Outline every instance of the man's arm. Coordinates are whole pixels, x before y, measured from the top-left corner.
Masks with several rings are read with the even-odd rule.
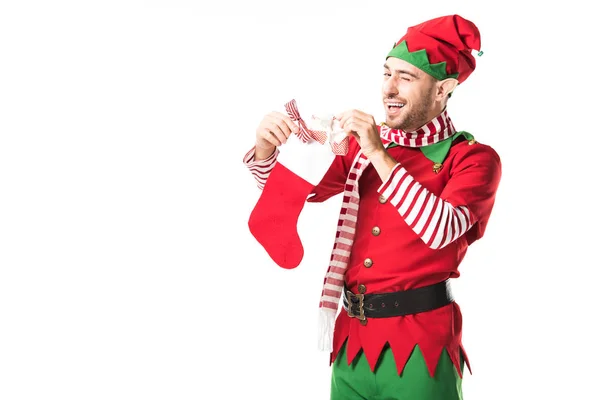
[[[275,165],[279,152],[278,147],[286,143],[290,135],[299,131],[298,127],[286,114],[274,111],[264,116],[255,133],[256,139],[255,145],[244,155],[243,162],[248,168],[255,179],[259,188],[262,190],[270,173]]]
[[[469,147],[453,162],[451,177],[441,194],[437,196],[424,187],[409,174],[406,169],[389,155],[383,144],[373,117],[358,110],[351,110],[337,116],[343,129],[358,141],[363,152],[377,171],[383,183],[378,189],[379,193],[386,197],[413,230],[430,248],[437,249],[445,247],[466,233],[476,224],[480,222],[472,234],[468,235],[468,244],[481,237],[495,200],[495,194],[499,184],[501,173],[501,165],[499,157],[491,147],[479,144]]]
[[[280,150],[276,147],[273,152],[265,158],[258,158],[258,154],[259,150],[255,146],[247,152],[243,158],[243,162],[246,166],[256,181],[258,187],[262,190],[266,183],[268,177],[275,165]]]
[[[333,162],[319,183],[314,187],[307,200],[309,202],[322,202],[342,192],[345,184],[349,169],[349,163],[352,161],[346,156],[336,156]],[[256,181],[259,189],[263,189],[271,172],[275,166],[280,152],[278,148],[268,157],[258,161],[255,156],[255,148],[251,148],[246,154],[242,160]]]
[[[451,176],[441,194],[437,196],[417,182],[401,164],[397,162],[383,150],[371,156],[371,161],[384,182],[378,189],[379,193],[389,199],[390,203],[397,209],[400,215],[426,245],[433,249],[443,248],[465,234],[476,222],[487,220],[491,212],[501,175],[501,164],[498,155],[488,146],[477,144],[458,156],[453,162]]]

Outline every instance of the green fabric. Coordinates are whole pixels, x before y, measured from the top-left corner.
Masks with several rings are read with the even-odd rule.
[[[452,137],[436,143],[426,146],[421,147],[421,150],[427,158],[435,163],[443,163],[449,151],[453,141],[460,136],[464,136],[468,141],[474,137],[467,132],[462,131],[460,132],[456,132]]]
[[[391,349],[388,345],[382,352],[374,373],[371,371],[365,356],[361,351],[349,367],[346,360],[345,344],[332,366],[331,391],[330,400],[394,400],[398,399],[409,400],[462,400],[462,380],[445,349],[441,354],[434,377],[430,376],[426,365],[418,346],[416,346],[401,375],[398,375],[396,366]],[[461,371],[464,371],[464,361],[461,357]]]
[[[465,131],[458,131],[453,136],[444,140],[431,145],[419,147],[423,153],[427,158],[435,163],[443,163],[449,151],[453,141],[460,136],[464,136],[466,140],[470,140],[474,138],[473,135]],[[391,141],[387,148],[391,148],[395,147],[399,145]]]
[[[447,74],[446,69],[446,62],[444,61],[434,64],[430,64],[427,54],[425,49],[417,50],[411,53],[408,49],[405,39],[396,46],[388,53],[387,57],[393,57],[401,59],[413,65],[439,80],[443,80],[449,78],[457,78],[459,73],[451,74]]]

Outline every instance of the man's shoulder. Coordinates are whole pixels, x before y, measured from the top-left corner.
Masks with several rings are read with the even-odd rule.
[[[479,140],[476,135],[466,131],[461,131],[463,134],[460,140],[456,141],[452,146],[450,151],[456,155],[466,157],[487,157],[499,161],[500,157],[498,153],[493,146]]]
[[[501,168],[501,159],[499,154],[492,145],[482,142],[472,133],[467,132],[460,140],[453,144],[448,155],[448,161],[449,159],[455,167],[482,166]]]

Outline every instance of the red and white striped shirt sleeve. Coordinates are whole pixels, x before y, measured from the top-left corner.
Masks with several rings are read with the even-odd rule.
[[[279,149],[277,147],[271,156],[263,160],[255,160],[255,146],[246,153],[243,159],[244,164],[245,164],[255,179],[258,187],[262,190],[266,183],[267,178],[274,167],[276,163],[277,157],[279,153]]]
[[[457,239],[470,229],[476,221],[474,216],[466,205],[455,207],[449,202],[433,194],[413,178],[401,164],[396,164],[386,181],[379,187],[378,192],[387,198],[417,235],[423,240],[426,245],[433,249],[443,248]]]

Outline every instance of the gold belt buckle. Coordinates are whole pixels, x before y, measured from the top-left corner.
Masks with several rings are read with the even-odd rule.
[[[348,301],[348,308],[347,312],[349,317],[356,318],[362,321],[366,321],[366,318],[364,314],[364,294],[355,294],[348,290],[347,289],[346,294]],[[353,305],[358,305],[359,312],[356,315],[353,311]]]

